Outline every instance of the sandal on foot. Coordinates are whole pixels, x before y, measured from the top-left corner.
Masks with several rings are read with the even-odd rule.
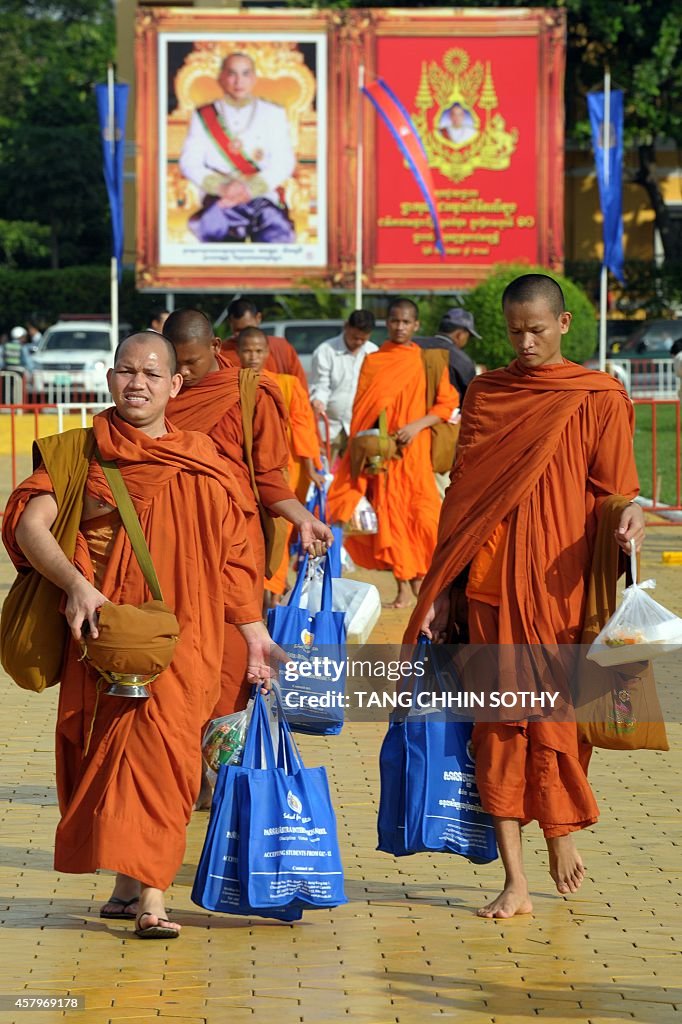
[[[158,916],[144,911],[136,920],[136,925],[135,932],[136,936],[142,939],[176,939],[179,935],[179,931],[173,928],[163,926],[162,921],[168,925],[171,923],[168,919],[162,918],[158,918],[158,924],[144,928],[140,928],[140,923],[143,917],[148,916]]]
[[[105,912],[103,908],[100,911],[100,918],[108,920],[135,920],[135,913],[126,913],[126,909],[139,902],[139,895],[128,900],[124,900],[118,897],[112,896],[103,906],[113,904],[121,909],[111,912]]]

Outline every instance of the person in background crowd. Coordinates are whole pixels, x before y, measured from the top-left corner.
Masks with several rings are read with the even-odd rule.
[[[480,338],[475,328],[474,318],[469,311],[457,307],[448,310],[441,320],[435,337],[418,339],[417,344],[424,349],[442,348],[448,351],[450,380],[459,393],[461,409],[467,388],[476,375],[476,367],[473,360],[463,351],[471,337]]]
[[[169,315],[169,311],[160,306],[156,306],[151,310],[150,328],[159,333],[163,333],[163,327]]]
[[[440,503],[432,467],[430,425],[449,421],[458,405],[458,394],[449,381],[448,369],[444,362],[433,405],[427,408],[427,375],[421,350],[412,340],[419,327],[416,304],[408,299],[397,299],[390,304],[387,317],[388,339],[378,351],[367,356],[362,367],[353,409],[349,444],[329,491],[328,510],[332,522],[350,523],[361,498],[366,497],[374,508],[378,522],[378,533],[346,537],[345,546],[355,563],[365,568],[392,571],[397,585],[396,599],[387,607],[402,608],[410,605],[430,564],[436,541]],[[398,446],[397,456],[386,461],[380,472],[373,473],[363,470],[354,478],[351,457],[355,437],[376,430],[380,416],[385,412],[387,433],[394,438]]]
[[[310,398],[313,410],[318,416],[323,413],[328,416],[332,457],[343,454],[347,446],[354,401],[361,369],[366,356],[377,351],[377,346],[369,339],[375,327],[375,318],[371,312],[361,309],[351,313],[340,334],[321,343],[313,352],[310,388]]]
[[[241,366],[238,345],[238,336],[240,331],[247,327],[260,327],[262,316],[254,302],[245,298],[232,300],[228,308],[228,318],[232,335],[222,343],[222,355],[235,367]],[[272,373],[290,374],[298,378],[306,393],[308,393],[308,384],[306,376],[295,349],[286,339],[278,336],[267,335],[270,355],[264,368]]]

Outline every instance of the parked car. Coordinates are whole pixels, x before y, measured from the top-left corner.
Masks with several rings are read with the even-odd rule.
[[[340,334],[344,323],[342,319],[293,320],[268,321],[261,324],[262,330],[267,334],[285,337],[292,345],[298,354],[306,374],[310,373],[313,353],[320,343]],[[380,345],[386,338],[385,321],[377,321],[377,326],[372,334],[371,340]]]
[[[112,324],[104,319],[62,319],[48,329],[34,348],[31,359],[32,365],[27,377],[26,388],[29,401],[58,402],[81,401],[104,401],[108,400],[107,372],[113,365],[114,353],[119,340],[131,333],[130,324],[119,324],[118,338],[112,338]]]
[[[612,343],[607,350],[607,370],[623,383],[632,397],[676,397],[678,384],[673,371],[672,349],[675,342],[682,339],[682,320],[656,319],[643,322],[630,334],[623,339]],[[584,364],[589,368],[598,368],[599,362],[596,356]]]

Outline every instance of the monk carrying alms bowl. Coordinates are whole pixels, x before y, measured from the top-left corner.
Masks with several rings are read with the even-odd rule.
[[[104,691],[106,695],[145,698],[151,695],[148,687],[171,663],[180,632],[178,621],[172,611],[162,601],[151,601],[139,606],[105,603],[99,610],[97,639],[89,637],[83,643],[84,659],[111,685]]]

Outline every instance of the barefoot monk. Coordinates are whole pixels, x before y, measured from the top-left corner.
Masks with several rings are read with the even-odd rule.
[[[478,376],[469,386],[463,409],[457,457],[441,514],[438,543],[405,637],[413,643],[420,631],[438,642],[449,641],[449,613],[467,567],[468,626],[471,644],[500,645],[497,650],[560,651],[569,659],[577,655],[585,610],[586,588],[601,509],[612,494],[632,500],[639,491],[632,444],[633,408],[622,386],[607,374],[588,370],[563,358],[560,345],[572,322],[559,285],[547,275],[529,274],[515,279],[503,293],[503,309],[510,341],[517,357],[508,367]],[[521,825],[538,819],[548,846],[550,872],[561,895],[576,892],[586,873],[571,834],[596,822],[599,812],[586,775],[591,747],[579,743],[575,721],[544,718],[523,721],[477,721],[473,735],[477,782],[483,806],[493,816],[505,873],[504,890],[478,915],[503,918],[532,911],[522,857]],[[631,503],[624,506],[614,540],[625,551],[643,540],[644,520],[640,507]]]
[[[392,571],[397,584],[397,596],[389,607],[400,608],[409,606],[431,561],[436,539],[440,500],[431,463],[431,426],[450,419],[459,404],[458,393],[451,383],[445,358],[433,405],[427,409],[427,380],[421,350],[412,339],[419,327],[417,306],[409,298],[391,302],[387,317],[388,339],[377,352],[367,356],[361,368],[351,424],[351,443],[343,458],[330,490],[328,507],[331,520],[345,523],[350,521],[361,497],[366,496],[376,511],[378,526],[377,534],[349,536],[345,544],[353,560],[364,568]],[[362,432],[376,430],[383,412],[386,417],[386,429],[398,444],[397,457],[390,459],[382,472],[372,475],[362,472],[354,479],[351,462],[352,438]]]

